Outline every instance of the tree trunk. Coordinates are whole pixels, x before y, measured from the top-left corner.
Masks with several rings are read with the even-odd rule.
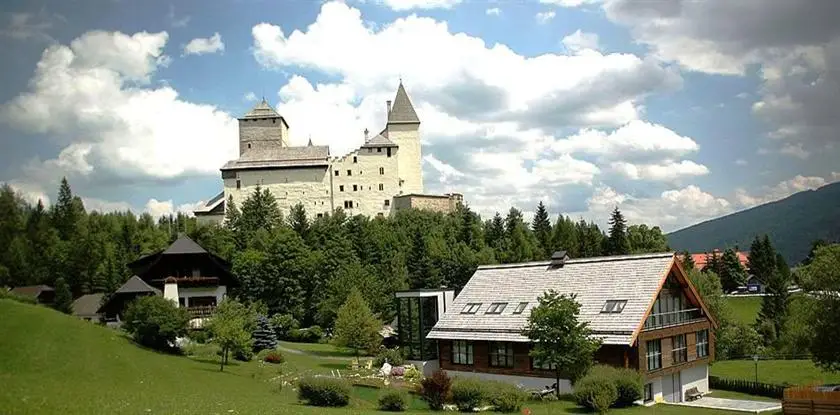
[[[556,371],[555,376],[556,374],[555,392],[558,399],[560,398],[560,387],[559,389],[560,383],[560,375],[559,371]]]
[[[222,350],[222,355],[220,361],[220,371],[223,371],[227,356],[227,347],[223,347]]]

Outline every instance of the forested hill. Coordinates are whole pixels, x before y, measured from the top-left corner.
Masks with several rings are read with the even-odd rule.
[[[738,247],[743,250],[748,250],[752,239],[757,235],[768,234],[777,250],[784,255],[786,261],[792,265],[798,263],[806,257],[814,240],[840,241],[840,181],[815,190],[800,192],[781,200],[769,203],[719,218],[700,223],[667,235],[670,247],[677,251],[703,252],[715,248]]]

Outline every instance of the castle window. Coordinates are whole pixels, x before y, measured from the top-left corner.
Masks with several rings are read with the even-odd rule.
[[[391,148],[389,148],[391,147],[387,148],[387,157],[391,157],[392,153],[391,155]]]
[[[347,172],[347,176],[352,176],[352,170],[349,170],[348,168]]]
[[[389,207],[390,205],[390,199],[385,199],[384,201],[384,205],[385,207]]]
[[[339,170],[335,170],[334,173],[335,176],[339,176]]]
[[[277,122],[276,121],[275,119],[272,119],[272,122],[273,124]]]
[[[249,149],[251,148],[251,144],[249,142],[247,145],[248,150]]]
[[[352,209],[353,207],[353,201],[345,201],[344,204],[344,208],[347,209]]]
[[[368,148],[368,153],[372,153],[373,149],[372,148]]]
[[[344,186],[342,185],[339,186],[339,191],[342,192],[344,191]]]
[[[384,189],[384,184],[380,183],[379,186],[379,191],[383,191]]]
[[[357,163],[358,162],[357,160],[357,156],[354,156],[353,159],[353,163]]]
[[[377,148],[377,152],[381,153],[382,152],[382,148]]]
[[[321,218],[323,217],[323,213],[317,213],[316,216],[317,218]]]
[[[358,187],[357,185],[353,185],[353,191],[358,191]]]
[[[380,167],[379,169],[380,175],[384,175],[384,167]]]
[[[237,179],[236,182],[236,188],[237,190],[241,189],[241,181]]]

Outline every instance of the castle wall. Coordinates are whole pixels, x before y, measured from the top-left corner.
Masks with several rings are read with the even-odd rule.
[[[242,170],[235,172],[236,177],[224,179],[225,201],[232,195],[237,208],[241,209],[243,201],[254,192],[258,184],[263,188],[268,188],[275,197],[280,210],[285,217],[289,216],[290,208],[300,202],[304,207],[310,217],[316,217],[320,214],[328,214],[332,209],[331,199],[329,170],[322,167],[315,167],[311,168],[298,168],[263,170]],[[237,181],[239,181],[239,187],[237,190]]]
[[[402,188],[403,194],[414,193],[423,193],[422,162],[422,155],[419,128],[419,124],[389,124],[387,127],[389,139],[399,146],[400,153],[399,160],[399,167],[400,177],[403,181]]]
[[[281,118],[270,118],[266,119],[239,119],[239,131],[240,157],[247,149],[261,149],[280,146],[288,146],[288,129]]]
[[[335,208],[343,208],[348,215],[362,214],[373,217],[380,214],[386,216],[390,214],[392,197],[400,193],[399,176],[399,157],[400,149],[390,147],[391,157],[387,156],[390,148],[382,147],[376,148],[361,148],[345,156],[334,160],[330,169],[335,204]],[[344,208],[352,202],[352,208]]]

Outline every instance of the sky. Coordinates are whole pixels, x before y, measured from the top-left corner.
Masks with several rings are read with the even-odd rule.
[[[0,16],[0,181],[9,183],[30,201],[55,201],[59,180],[65,175],[88,209],[148,211],[154,215],[190,210],[221,191],[220,166],[237,156],[237,119],[263,97],[289,122],[292,145],[326,144],[337,157],[363,144],[365,129],[380,131],[387,109],[401,79],[421,119],[424,182],[426,193],[458,192],[484,218],[516,206],[529,217],[541,200],[553,215],[560,213],[605,224],[612,209],[619,207],[631,223],[646,223],[670,231],[840,180],[840,23],[840,2],[820,0],[647,0],[366,0],[362,1],[268,0],[169,1],[89,0],[7,0]]]

